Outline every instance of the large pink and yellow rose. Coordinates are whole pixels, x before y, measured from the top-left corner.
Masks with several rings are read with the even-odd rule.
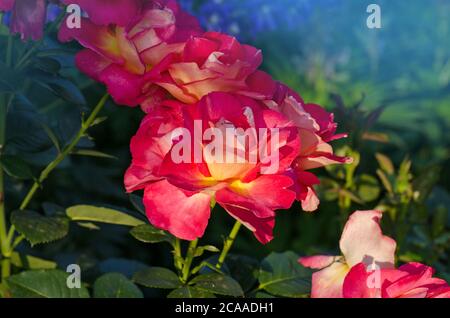
[[[251,230],[260,242],[267,243],[273,238],[273,229],[275,221],[275,210],[289,208],[295,199],[295,193],[289,189],[293,184],[293,180],[284,174],[299,150],[299,143],[297,131],[282,114],[267,108],[261,103],[245,96],[216,92],[203,97],[198,104],[191,105],[167,100],[158,110],[148,114],[131,143],[132,163],[125,176],[125,185],[129,192],[144,188],[144,202],[149,220],[154,226],[168,231],[181,239],[192,240],[203,236],[210,216],[210,205],[212,201],[217,202],[232,216]],[[208,145],[212,142],[192,138],[188,145],[192,152],[188,156],[187,162],[177,162],[172,155],[179,152],[180,143],[186,142],[186,135],[179,134],[176,127],[182,127],[192,136],[196,135],[194,122],[202,122],[201,130],[196,132],[204,135],[209,128],[216,128],[224,133],[228,129],[268,129],[267,142],[275,141],[270,147],[279,151],[279,163],[269,175],[261,172],[268,165],[258,157],[254,162],[247,155],[253,151],[235,140],[218,140],[216,138],[225,138],[226,134],[214,137],[224,145],[223,156],[244,151],[243,161],[218,161],[214,159]],[[195,160],[196,142],[200,144],[199,160]],[[278,128],[277,139],[271,133],[271,128]]]
[[[196,19],[182,10],[174,0],[116,0],[112,1],[100,0],[93,1],[81,0],[76,1],[65,0],[65,2],[79,4],[87,13],[89,17],[81,19],[81,28],[69,28],[67,23],[63,22],[59,32],[59,39],[63,42],[75,39],[85,48],[76,55],[76,65],[83,72],[92,78],[106,85],[110,94],[118,104],[130,106],[142,105],[144,109],[158,103],[165,98],[165,94],[152,85],[148,78],[150,71],[162,61],[170,54],[182,52],[187,39],[194,35],[200,35],[202,31]]]

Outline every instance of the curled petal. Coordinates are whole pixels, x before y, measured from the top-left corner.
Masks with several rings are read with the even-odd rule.
[[[345,226],[340,242],[340,247],[347,263],[351,267],[361,262],[370,265],[374,262],[381,268],[392,268],[394,264],[394,255],[396,248],[396,242],[391,238],[383,235],[382,231],[379,224],[382,216],[382,212],[376,211],[357,211],[351,215]]]

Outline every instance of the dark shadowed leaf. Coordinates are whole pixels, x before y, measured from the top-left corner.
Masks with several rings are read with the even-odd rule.
[[[161,230],[159,230],[148,224],[144,224],[133,228],[130,232],[133,237],[142,242],[147,243],[154,243],[167,242],[173,244],[174,240],[173,236]]]
[[[206,291],[198,289],[194,287],[184,287],[173,290],[167,297],[170,298],[215,298],[215,295]]]
[[[25,237],[32,245],[51,242],[63,238],[68,234],[69,228],[69,220],[64,217],[47,217],[33,211],[21,211],[17,210],[12,213],[11,218],[11,222],[19,233],[25,236]]]
[[[138,272],[133,276],[133,281],[138,284],[146,287],[153,288],[170,289],[174,289],[182,286],[182,285],[177,275],[173,272],[165,268],[157,267],[151,267]]]
[[[102,276],[95,281],[93,288],[93,296],[96,298],[143,298],[143,295],[140,289],[132,282],[128,278],[121,274],[117,273],[109,273]]]
[[[311,271],[305,268],[298,263],[298,256],[292,252],[286,252],[284,253],[273,253],[263,260],[260,271],[259,280],[260,284],[259,288],[268,292],[271,294],[284,297],[304,297],[304,295],[310,292],[310,285]]]
[[[18,298],[89,298],[89,293],[85,287],[69,289],[67,282],[69,275],[66,273],[59,270],[40,270],[38,271],[27,271],[10,277],[6,280],[11,289],[12,296]]]
[[[239,283],[232,278],[231,277],[216,273],[212,273],[208,274],[204,274],[196,277],[188,284],[193,285],[198,289],[203,290],[215,294],[224,295],[238,297],[243,296],[243,291]]]
[[[4,155],[0,157],[0,161],[5,172],[12,177],[25,180],[28,179],[33,179],[33,175],[31,170],[27,163],[17,156]]]

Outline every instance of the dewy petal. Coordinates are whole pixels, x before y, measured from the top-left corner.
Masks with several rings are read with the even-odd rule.
[[[30,38],[36,40],[42,38],[46,15],[46,4],[45,0],[16,0],[15,3],[12,15],[11,28],[12,33],[20,33],[22,40]]]
[[[340,244],[340,248],[348,265],[351,267],[361,262],[370,265],[374,263],[381,268],[392,268],[394,265],[394,255],[396,248],[396,242],[389,237],[383,235],[382,231],[379,224],[382,216],[382,212],[376,211],[357,211],[352,214],[346,224],[341,237]]]
[[[89,15],[89,19],[98,25],[103,25],[116,24],[122,26],[126,26],[135,19],[139,15],[142,8],[143,1],[139,0],[62,0],[66,4],[77,4]]]
[[[181,239],[188,240],[193,240],[202,237],[207,226],[210,215],[210,204],[211,196],[200,192],[196,193],[184,191],[163,180],[149,185],[145,188],[144,197],[144,204],[149,221],[156,227],[168,231],[175,236]]]

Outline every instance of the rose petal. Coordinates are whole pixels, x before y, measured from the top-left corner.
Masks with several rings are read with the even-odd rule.
[[[149,185],[145,188],[144,197],[144,205],[146,209],[147,216],[152,224],[156,227],[168,231],[178,238],[186,240],[193,240],[202,237],[207,226],[210,215],[210,202],[211,198],[208,194],[184,191],[172,185],[164,180]]]
[[[351,215],[344,228],[340,242],[340,247],[347,263],[351,267],[361,262],[370,265],[374,262],[382,268],[392,268],[394,264],[394,255],[396,248],[396,242],[389,237],[383,235],[379,223],[383,214],[378,211],[357,211]]]

